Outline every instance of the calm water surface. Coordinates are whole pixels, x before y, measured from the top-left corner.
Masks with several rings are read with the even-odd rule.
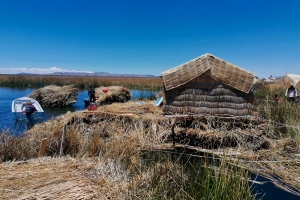
[[[0,87],[0,131],[7,130],[13,134],[18,135],[28,128],[28,124],[23,120],[15,120],[14,115],[11,110],[11,105],[13,100],[20,97],[27,96],[35,90],[40,88],[30,87],[23,88],[15,87]],[[73,112],[76,111],[85,110],[83,101],[87,96],[87,90],[79,90],[77,98],[77,102],[70,106],[63,108],[49,108],[43,107],[44,111],[44,118],[39,121],[44,121],[56,116],[63,115],[69,111]],[[148,91],[144,90],[139,90],[131,89],[131,100],[139,99],[141,97],[151,97],[157,93],[157,92]],[[38,121],[34,122],[38,124]]]

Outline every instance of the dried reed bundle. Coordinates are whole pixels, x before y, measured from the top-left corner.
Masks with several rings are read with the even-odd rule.
[[[108,199],[112,198],[117,199],[124,199],[128,185],[127,174],[115,163],[111,161],[106,161],[102,159],[76,159],[67,157],[65,158],[43,158],[30,160],[22,164],[14,163],[15,162],[2,163],[0,169],[0,183],[1,191],[0,193],[1,199]]]
[[[76,99],[78,91],[79,90],[72,86],[60,86],[51,85],[44,87],[34,91],[28,96],[38,101],[42,106],[49,107],[64,107],[72,104],[76,102]]]
[[[219,86],[218,87],[211,90],[208,94],[208,95],[213,96],[224,96],[222,95],[235,96],[233,97],[237,96],[236,93],[229,89],[223,88],[221,85]]]
[[[289,153],[299,153],[300,149],[298,145],[296,140],[291,139],[285,143],[284,146],[283,150]]]
[[[239,116],[256,115],[256,107],[248,103],[242,103],[220,102],[215,102],[201,101],[197,102],[189,101],[175,101],[170,105],[164,105],[163,108],[163,112],[166,114],[175,114],[205,115],[209,114],[213,115],[228,116]]]
[[[125,102],[129,100],[130,98],[130,90],[126,88],[119,86],[112,86],[108,87],[101,87],[95,89],[96,94],[95,94],[97,102],[98,105],[102,105],[111,104],[115,102]],[[103,92],[103,89],[105,88],[109,90],[107,92]]]

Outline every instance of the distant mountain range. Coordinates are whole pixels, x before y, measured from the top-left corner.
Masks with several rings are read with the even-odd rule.
[[[113,74],[106,72],[95,72],[91,73],[79,72],[53,72],[55,73],[47,74],[38,74],[41,75],[53,75],[70,76],[97,76],[114,77],[159,77],[157,76],[146,74]],[[20,74],[26,74],[30,75],[30,73],[17,73]]]

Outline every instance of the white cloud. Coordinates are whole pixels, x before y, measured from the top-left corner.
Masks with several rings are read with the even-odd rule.
[[[94,73],[90,71],[85,71],[67,70],[58,68],[54,66],[55,67],[47,68],[49,69],[45,68],[0,68],[0,73],[3,74],[11,74],[24,73],[41,74],[50,74],[54,72],[79,72],[90,73]]]

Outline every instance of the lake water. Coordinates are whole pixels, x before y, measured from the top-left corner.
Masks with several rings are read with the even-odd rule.
[[[213,155],[208,155],[205,153],[199,152],[195,150],[187,149],[179,147],[172,150],[158,151],[146,151],[141,154],[144,160],[147,165],[155,163],[158,161],[168,160],[165,158],[170,158],[173,162],[179,165],[184,165],[184,169],[186,173],[192,174],[196,174],[201,171],[201,167],[205,161],[206,165],[214,166],[218,166],[218,160],[212,160]],[[300,198],[299,196],[293,194],[283,190],[277,187],[267,179],[261,176],[252,173],[251,179],[259,183],[255,183],[252,181],[248,183],[251,189],[251,194],[257,198],[255,199],[264,200],[299,200]],[[204,161],[203,156],[208,156]],[[258,184],[262,183],[264,184]]]
[[[0,89],[0,131],[7,130],[13,134],[18,135],[28,128],[28,123],[24,120],[15,120],[14,115],[11,110],[11,105],[13,100],[20,97],[26,96],[30,94],[38,88],[32,87],[21,88],[17,87],[5,87],[1,86]],[[62,108],[49,108],[43,107],[44,111],[44,118],[41,120],[44,121],[50,119],[50,118],[65,114],[69,111],[73,112],[76,111],[85,110],[83,100],[88,97],[87,90],[79,90],[77,98],[77,102],[70,106]],[[141,98],[152,98],[157,93],[156,91],[142,90],[130,89],[131,95],[131,100],[135,100]]]

